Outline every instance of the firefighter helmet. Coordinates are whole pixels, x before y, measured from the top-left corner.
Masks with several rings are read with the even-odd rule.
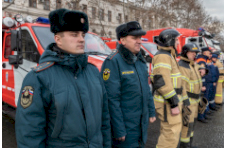
[[[200,52],[200,51],[196,44],[194,43],[189,43],[185,44],[182,48],[181,56],[186,57],[187,57],[187,52],[192,51],[193,52],[197,52],[195,53],[199,52]]]
[[[164,47],[168,47],[173,46],[174,48],[175,44],[175,38],[179,36],[180,34],[179,32],[174,29],[169,29],[162,31],[160,34],[158,40],[157,38],[155,42],[159,45]]]

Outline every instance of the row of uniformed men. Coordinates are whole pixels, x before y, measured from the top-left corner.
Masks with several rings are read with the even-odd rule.
[[[218,52],[214,52],[211,57],[211,52],[209,48],[205,47],[201,49],[202,54],[199,54],[195,62],[196,55],[200,52],[196,44],[192,43],[185,44],[182,48],[180,60],[177,64],[175,50],[179,43],[178,39],[179,33],[175,30],[170,29],[160,32],[159,39],[157,42],[159,49],[153,59],[153,72],[151,76],[153,83],[154,90],[156,90],[154,94],[155,107],[161,121],[161,127],[160,134],[157,145],[158,148],[172,147],[189,148],[193,148],[194,126],[198,117],[198,121],[206,122],[205,118],[210,119],[206,114],[210,114],[213,112],[208,109],[215,110],[219,108],[214,104],[222,105],[223,100],[222,97],[223,69],[223,64],[218,59]],[[207,59],[212,61],[207,63]],[[215,95],[217,97],[214,102]],[[180,142],[178,141],[180,136]]]
[[[211,59],[211,52],[209,48],[205,47],[201,49],[202,54],[199,54],[196,61],[195,60],[196,56],[200,51],[194,43],[185,44],[182,48],[180,60],[177,64],[175,50],[179,44],[178,39],[179,33],[174,30],[165,30],[160,33],[157,43],[160,49],[153,58],[153,72],[151,77],[153,81],[154,90],[157,90],[154,94],[155,107],[161,121],[161,131],[157,145],[157,147],[172,147],[189,148],[193,147],[194,126],[198,117],[198,121],[206,122],[205,118],[209,119],[206,114],[210,114],[209,109],[216,110],[215,103],[220,104],[223,102],[222,95],[223,71],[223,64],[219,62],[217,55],[219,52],[214,52]],[[206,59],[212,60],[213,64],[207,64]],[[215,101],[214,100],[215,96],[217,97]],[[216,95],[215,95],[216,89],[217,91]],[[218,67],[214,64],[218,65]],[[180,143],[179,141],[180,136]]]
[[[208,73],[203,78],[203,86],[205,87],[205,91],[203,93],[204,97],[208,100],[208,103],[207,108],[204,113],[198,115],[198,120],[204,123],[207,123],[207,119],[211,119],[206,115],[212,115],[213,111],[217,111],[220,107],[219,106],[223,105],[223,96],[222,89],[223,91],[224,73],[224,67],[222,63],[220,61],[220,52],[218,51],[212,51],[207,48],[203,48],[202,54],[200,55],[198,55],[196,62],[201,65],[205,65],[207,68]]]
[[[96,67],[88,63],[87,56],[84,52],[84,37],[89,28],[87,15],[82,12],[63,9],[59,9],[49,13],[51,31],[55,34],[54,38],[56,43],[51,43],[44,52],[39,61],[40,66],[34,68],[28,73],[23,82],[17,107],[16,120],[15,128],[16,132],[17,144],[19,148],[36,147],[58,148],[67,147],[85,148],[118,147],[129,148],[144,147],[147,139],[147,134],[148,122],[152,123],[156,120],[155,115],[155,109],[159,116],[161,124],[160,136],[158,142],[157,147],[162,148],[173,148],[177,147],[180,136],[182,122],[181,111],[183,107],[183,119],[184,124],[181,138],[189,138],[190,134],[193,130],[192,125],[197,108],[201,89],[201,77],[198,70],[204,71],[204,67],[199,68],[196,64],[193,63],[193,58],[198,49],[194,44],[189,44],[182,48],[185,49],[179,64],[175,61],[176,57],[175,50],[178,42],[177,38],[180,34],[172,29],[166,30],[161,33],[157,43],[160,49],[153,59],[153,71],[152,80],[155,91],[154,96],[154,103],[148,83],[148,76],[146,62],[140,52],[141,40],[141,36],[147,33],[142,29],[139,23],[134,21],[118,26],[116,30],[117,37],[121,42],[116,52],[111,54],[103,63],[102,70],[100,76]],[[200,101],[202,104],[204,107],[204,101]],[[194,109],[191,108],[192,103]]]

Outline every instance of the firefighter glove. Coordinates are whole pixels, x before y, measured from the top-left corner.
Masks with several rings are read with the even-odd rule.
[[[184,105],[186,106],[183,106],[182,111],[182,117],[183,125],[188,127],[189,123],[190,116],[192,112],[188,107],[189,106]]]
[[[198,112],[201,114],[203,114],[207,106],[208,102],[208,100],[204,97],[202,97],[199,103]]]

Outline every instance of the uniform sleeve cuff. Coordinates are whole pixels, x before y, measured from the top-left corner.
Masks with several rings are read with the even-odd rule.
[[[189,99],[187,99],[183,101],[183,103],[185,106],[189,106],[190,104],[190,103]]]
[[[172,109],[173,108],[174,108],[178,106],[179,100],[177,94],[172,97],[167,99],[167,100],[169,103]]]

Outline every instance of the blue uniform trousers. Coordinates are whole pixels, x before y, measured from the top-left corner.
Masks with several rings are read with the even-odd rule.
[[[210,85],[211,87],[209,90],[209,100],[208,98],[209,104],[209,108],[214,108],[215,106],[215,98],[216,90],[216,86]]]

